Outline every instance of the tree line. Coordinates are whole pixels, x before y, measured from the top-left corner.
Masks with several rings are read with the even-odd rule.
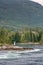
[[[16,32],[8,30],[4,28],[0,28],[0,43],[1,45],[6,44],[13,44],[15,40],[16,43],[25,43],[34,42],[32,43],[36,42],[43,43],[43,31],[34,31],[30,29],[31,30],[26,31],[22,32],[24,31],[19,32],[19,31]]]

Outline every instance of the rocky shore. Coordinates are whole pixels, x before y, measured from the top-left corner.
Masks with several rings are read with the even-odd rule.
[[[0,46],[0,50],[22,50],[20,51],[25,50],[32,50],[34,48],[25,48],[17,46],[11,45],[2,45],[4,46]]]

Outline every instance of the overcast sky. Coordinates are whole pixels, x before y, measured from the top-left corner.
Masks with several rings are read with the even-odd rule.
[[[30,0],[33,1],[42,5],[43,7],[43,0]]]

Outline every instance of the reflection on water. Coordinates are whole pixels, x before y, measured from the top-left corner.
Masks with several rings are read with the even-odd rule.
[[[43,46],[38,45],[34,46],[34,44],[32,47],[36,49],[29,51],[0,51],[0,65],[43,65]],[[30,46],[31,47],[31,44]],[[28,47],[29,47],[29,46],[28,46]]]

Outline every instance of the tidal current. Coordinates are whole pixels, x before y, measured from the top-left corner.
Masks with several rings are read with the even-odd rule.
[[[11,51],[13,50],[7,51],[9,50],[5,51],[0,51],[0,65],[43,65],[43,45],[32,45],[24,44],[26,45],[22,44],[18,45],[20,44],[17,45],[19,46],[31,48],[34,48],[34,50],[30,50],[22,51],[13,51],[15,50]]]

